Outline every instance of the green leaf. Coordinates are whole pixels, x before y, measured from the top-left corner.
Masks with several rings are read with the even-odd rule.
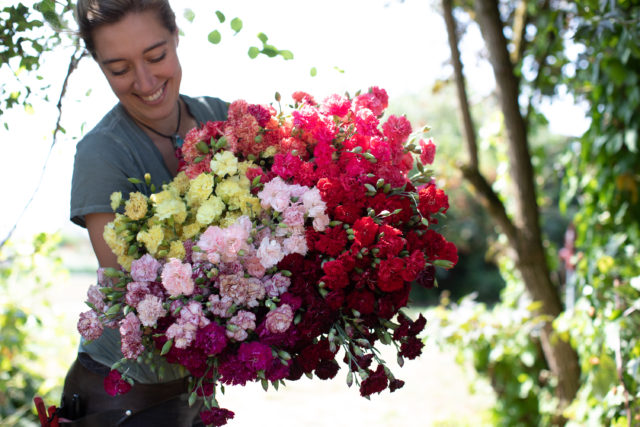
[[[220,11],[216,11],[215,13],[220,23],[224,23],[226,19],[224,14]]]
[[[139,179],[135,178],[128,178],[128,180],[129,182],[135,184],[139,184],[143,182]]]
[[[167,354],[170,350],[173,344],[173,339],[169,339],[163,346],[161,351],[161,355],[163,355]]]
[[[256,46],[251,46],[248,51],[248,56],[252,59],[254,59],[258,56],[260,52],[259,48],[255,47]]]
[[[235,31],[236,35],[243,27],[243,23],[241,19],[236,17],[230,23],[231,28]]]
[[[280,56],[281,56],[286,60],[293,60],[294,58],[294,56],[292,52],[288,50],[283,50],[279,51]]]
[[[184,10],[184,14],[183,15],[186,20],[192,23],[195,18],[195,14],[193,10],[189,8],[188,8]]]
[[[210,32],[208,36],[208,41],[213,44],[217,44],[220,43],[221,39],[221,35],[219,31],[217,30],[213,30],[215,31]]]
[[[257,36],[261,41],[265,45],[268,39],[268,36],[262,32],[261,32],[257,34]]]
[[[316,67],[312,67],[310,70],[310,74],[313,78],[314,77],[317,75],[317,71]]]
[[[191,393],[188,399],[188,403],[190,407],[194,405],[194,404],[197,399],[197,394],[195,391]]]
[[[265,45],[262,50],[261,53],[262,53],[271,58],[272,58],[278,55],[279,52],[274,46],[270,45]]]

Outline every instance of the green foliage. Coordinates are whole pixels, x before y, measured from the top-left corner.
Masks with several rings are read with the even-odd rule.
[[[59,398],[60,386],[65,367],[68,361],[60,361],[56,350],[60,348],[59,343],[68,346],[68,340],[61,340],[57,329],[53,308],[47,300],[47,290],[67,274],[55,252],[60,242],[60,236],[43,234],[36,235],[31,245],[17,246],[10,242],[4,245],[0,253],[0,349],[0,426],[30,426],[39,425],[33,411],[33,395],[42,395],[48,403],[55,403]]]
[[[463,298],[459,304],[451,304],[445,294],[440,306],[430,311],[429,316],[432,330],[440,330],[440,335],[434,338],[441,347],[453,347],[457,352],[457,361],[464,366],[470,365],[481,378],[488,380],[496,394],[497,400],[496,405],[493,409],[493,425],[500,426],[529,425],[549,425],[555,402],[553,396],[553,384],[536,336],[544,318],[531,315],[535,307],[524,295],[521,282],[517,280],[510,280],[501,295],[501,302],[490,309],[485,304],[476,302],[473,295]]]
[[[569,410],[569,418],[577,425],[591,423],[631,425],[640,422],[640,370],[640,337],[637,332],[640,326],[640,239],[638,186],[640,182],[640,156],[638,150],[638,134],[640,130],[640,44],[640,2],[627,0],[604,2],[589,0],[575,3],[579,22],[575,34],[575,41],[585,46],[576,63],[576,77],[571,81],[574,94],[588,102],[591,125],[568,157],[567,193],[564,202],[567,206],[575,205],[579,209],[574,219],[579,253],[576,257],[577,282],[581,295],[574,310],[558,320],[558,326],[568,334],[579,350],[585,379],[577,399]]]
[[[22,2],[18,2],[12,6],[7,6],[0,10],[0,76],[0,116],[5,111],[19,105],[30,108],[30,100],[33,95],[38,93],[41,88],[33,87],[23,82],[21,76],[25,72],[37,72],[39,68],[43,54],[52,50],[63,42],[60,31],[67,26],[67,18],[73,6],[71,0],[64,1],[42,0],[37,2],[30,8]]]

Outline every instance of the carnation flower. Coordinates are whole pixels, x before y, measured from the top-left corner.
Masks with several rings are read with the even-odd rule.
[[[238,350],[238,360],[244,363],[247,368],[253,372],[266,370],[273,358],[272,352],[270,347],[261,343],[256,341],[253,341],[248,343],[242,343]]]
[[[229,419],[233,419],[235,414],[231,411],[224,408],[211,408],[213,409],[206,410],[200,413],[200,417],[205,425],[211,425],[216,427],[226,425]]]
[[[129,194],[129,199],[125,203],[125,215],[132,220],[138,220],[144,218],[147,212],[147,200],[146,196],[139,192],[134,192]]]
[[[136,260],[131,263],[131,276],[134,281],[140,282],[151,281],[155,281],[158,275],[158,271],[162,265],[154,257],[149,254],[145,254],[140,258]]]
[[[424,140],[419,140],[419,144],[421,148],[420,160],[423,165],[432,164],[434,160],[436,152],[436,146],[430,138],[426,144]]]
[[[99,338],[102,334],[103,330],[103,326],[98,317],[96,311],[90,310],[80,314],[79,320],[77,326],[78,331],[84,339],[91,341]]]
[[[142,336],[141,323],[137,316],[133,312],[129,312],[125,318],[120,321],[121,349],[125,358],[130,359],[135,359],[144,351],[144,347],[142,344]]]
[[[226,332],[225,328],[214,322],[212,322],[197,331],[196,336],[195,346],[201,349],[209,356],[213,356],[222,352],[226,347],[227,343]]]
[[[387,388],[388,380],[386,374],[382,365],[378,365],[378,366],[375,372],[370,372],[369,376],[361,383],[360,388],[360,393],[362,397],[368,396],[374,393],[379,393]]]
[[[236,174],[238,169],[238,160],[236,156],[230,151],[221,151],[223,152],[216,153],[210,163],[211,171],[218,176],[223,177],[227,175],[231,176]]]
[[[171,296],[187,295],[186,296],[193,294],[194,289],[194,284],[192,278],[192,269],[190,264],[188,263],[183,264],[179,259],[171,258],[164,266],[161,276],[163,286]]]
[[[91,285],[88,289],[87,294],[87,303],[91,304],[99,312],[104,312],[106,308],[106,304],[104,301],[104,294],[101,292],[99,287],[95,285]]]
[[[149,287],[147,282],[131,282],[127,284],[127,292],[125,296],[125,300],[128,306],[137,307],[140,301],[146,297],[150,293]]]
[[[270,311],[266,316],[265,321],[265,325],[268,330],[272,333],[282,333],[286,331],[290,326],[292,322],[293,318],[293,311],[290,306],[286,304],[283,304],[275,309]]]
[[[263,266],[267,269],[272,267],[282,260],[285,254],[284,254],[280,245],[276,240],[269,239],[267,236],[261,242],[256,254],[260,261]]]
[[[122,202],[122,193],[120,192],[113,192],[110,197],[110,205],[113,211],[116,211],[121,204]]]
[[[127,393],[133,387],[127,381],[123,379],[120,373],[116,370],[111,370],[109,374],[105,377],[103,382],[104,390],[111,396],[115,396]]]
[[[139,319],[143,326],[154,326],[159,318],[166,315],[166,311],[163,307],[161,299],[154,295],[146,295],[144,299],[138,303],[137,308]]]

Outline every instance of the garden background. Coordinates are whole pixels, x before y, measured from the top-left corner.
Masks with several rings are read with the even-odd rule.
[[[315,425],[635,425],[640,423],[640,344],[638,337],[640,295],[638,134],[640,107],[640,2],[629,0],[520,0],[516,1],[354,0],[313,3],[301,1],[172,1],[181,31],[180,53],[183,69],[183,93],[268,104],[277,90],[285,98],[298,89],[319,97],[381,86],[389,92],[391,113],[407,115],[416,129],[428,124],[438,148],[435,166],[438,182],[449,194],[450,206],[442,233],[459,246],[459,266],[438,277],[439,289],[413,292],[413,314],[426,313],[425,354],[396,372],[408,382],[403,390],[365,400],[346,387],[340,375],[332,382],[299,382],[277,393],[248,388],[229,391],[223,399],[239,409],[236,426],[272,418],[280,425],[294,425],[310,410],[320,413]],[[40,393],[50,404],[58,401],[62,379],[77,347],[76,318],[97,266],[85,233],[68,221],[69,190],[75,144],[116,102],[93,59],[85,56],[74,34],[71,0],[0,2],[0,139],[4,153],[0,160],[3,196],[0,230],[0,425],[35,425],[31,397]]]

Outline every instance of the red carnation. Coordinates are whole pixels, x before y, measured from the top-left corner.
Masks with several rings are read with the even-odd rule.
[[[263,106],[254,104],[248,106],[247,110],[249,114],[253,116],[261,127],[265,127],[268,123],[270,119],[271,115],[269,110]]]
[[[403,116],[399,116],[391,115],[383,125],[383,131],[385,136],[390,140],[392,144],[396,145],[400,145],[404,143],[408,138],[412,131],[410,122],[407,118]]]
[[[406,242],[402,237],[402,231],[389,225],[384,224],[379,227],[378,231],[382,236],[378,239],[378,243],[374,246],[380,250],[377,256],[380,258],[388,258],[396,256],[403,249]]]
[[[435,185],[431,184],[420,190],[418,194],[419,196],[418,209],[423,216],[428,217],[442,210],[442,213],[445,213],[449,207],[448,198],[442,189],[437,189]]]
[[[355,239],[355,242],[359,244],[363,247],[369,246],[375,241],[378,231],[379,226],[370,216],[359,218],[354,224],[353,227]]]
[[[405,258],[405,268],[402,272],[402,276],[405,281],[411,282],[415,280],[420,271],[424,269],[426,261],[424,255],[421,251],[415,250],[417,251],[413,251],[409,257]]]
[[[127,393],[132,388],[131,384],[124,380],[121,375],[117,370],[111,370],[108,375],[104,378],[103,385],[106,392],[109,396],[114,396]]]
[[[361,212],[361,208],[353,204],[343,204],[335,207],[334,211],[334,215],[335,219],[343,222],[349,224],[354,224],[356,220],[360,217]]]
[[[404,282],[401,273],[404,267],[403,259],[397,258],[393,258],[381,261],[378,268],[378,288],[385,292],[393,292],[402,289]]]
[[[346,247],[348,240],[346,230],[339,226],[329,228],[323,233],[319,233],[317,236],[317,240],[314,245],[315,250],[326,254],[332,257],[337,257]]]

